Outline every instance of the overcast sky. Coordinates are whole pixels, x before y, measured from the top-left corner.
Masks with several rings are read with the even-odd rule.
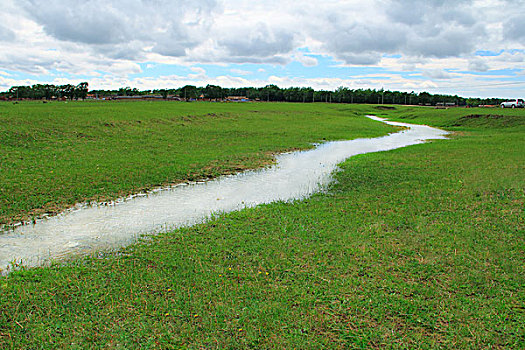
[[[492,1],[440,0],[351,0],[347,1],[235,0],[195,0],[189,1],[145,0],[0,0],[0,92],[12,86],[45,83],[61,84],[88,81],[91,89],[107,89],[128,86],[143,89],[179,87],[188,84],[200,86],[215,84],[228,87],[277,85],[281,87],[306,86],[329,90],[342,86],[353,88],[383,88],[393,90],[457,94],[467,97],[472,96],[525,97],[525,0]]]

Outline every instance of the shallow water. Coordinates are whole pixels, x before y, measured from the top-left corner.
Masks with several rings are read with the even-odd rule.
[[[320,190],[331,180],[331,174],[342,161],[353,155],[394,149],[420,143],[432,139],[444,139],[447,132],[432,127],[386,121],[377,117],[369,116],[369,118],[409,129],[382,137],[323,143],[312,150],[289,153],[278,155],[276,165],[266,169],[244,172],[237,175],[226,176],[206,182],[180,185],[120,201],[108,205],[84,206],[57,216],[39,220],[34,224],[21,226],[0,235],[0,271],[6,272],[13,268],[12,263],[34,266],[72,255],[86,254],[106,249],[117,248],[134,242],[139,236],[163,231],[203,221],[214,213],[231,211],[280,200],[302,199]]]

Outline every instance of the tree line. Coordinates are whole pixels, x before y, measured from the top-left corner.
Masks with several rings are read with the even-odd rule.
[[[48,100],[56,98],[57,99],[65,98],[71,100],[85,99],[87,96],[89,91],[87,82],[82,82],[77,85],[67,84],[63,85],[41,84],[37,84],[30,86],[13,86],[7,91],[0,94],[2,96],[14,99],[23,99]]]
[[[426,92],[410,92],[392,91],[380,89],[352,89],[345,87],[339,87],[335,91],[323,90],[315,90],[310,87],[300,87],[280,88],[274,84],[261,87],[224,88],[216,85],[208,85],[204,87],[199,87],[191,85],[187,85],[180,88],[168,89],[144,90],[133,89],[128,87],[115,90],[91,90],[99,97],[124,96],[140,96],[155,95],[164,97],[175,96],[187,100],[203,98],[210,99],[223,99],[229,96],[244,96],[252,100],[275,102],[321,102],[344,103],[387,104],[411,104],[435,105],[439,103],[452,104],[463,106],[494,105],[498,104],[503,100],[498,98],[465,98],[457,95],[433,94]]]
[[[88,91],[88,83],[84,82],[75,86],[70,84],[58,86],[46,84],[38,84],[31,86],[15,86],[0,95],[12,98],[49,99],[54,98],[85,99],[88,93],[98,98],[110,98],[116,96],[158,96],[163,98],[176,97],[186,100],[206,99],[215,100],[221,100],[231,96],[243,96],[249,99],[272,102],[321,102],[378,104],[435,105],[441,103],[463,106],[492,105],[499,104],[503,99],[493,98],[484,99],[476,98],[465,98],[457,95],[433,94],[426,92],[410,92],[392,91],[381,89],[352,89],[345,87],[339,87],[335,91],[323,90],[315,90],[310,87],[300,87],[280,88],[274,84],[261,87],[224,88],[216,85],[209,85],[202,87],[187,85],[180,88],[147,90],[139,90],[135,88],[125,87],[114,90],[94,90]]]

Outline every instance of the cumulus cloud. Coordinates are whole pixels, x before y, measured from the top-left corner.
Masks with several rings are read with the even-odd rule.
[[[200,67],[192,67],[190,68],[193,73],[188,75],[189,78],[192,79],[205,79],[206,77],[206,70]]]
[[[304,1],[299,3],[293,0],[266,0],[262,2],[247,0],[196,0],[189,2],[162,0],[129,0],[125,2],[113,0],[0,0],[0,70],[53,76],[55,72],[94,77],[98,74],[107,75],[116,82],[125,81],[127,76],[143,72],[140,64],[176,64],[190,67],[203,63],[220,65],[253,64],[264,64],[268,75],[277,75],[267,64],[285,66],[294,60],[309,68],[322,66],[330,58],[344,66],[368,66],[415,72],[429,79],[450,79],[451,72],[469,70],[477,72],[500,69],[522,70],[524,57],[525,23],[514,11],[521,1],[511,0],[486,1],[480,0],[346,0]],[[500,56],[481,58],[475,55],[478,50],[503,51]],[[206,76],[206,72],[193,71],[191,75],[180,79],[199,81]],[[243,77],[226,81],[238,83],[249,80]],[[234,74],[248,76],[239,71],[231,70]],[[327,82],[317,81],[319,86]]]
[[[116,62],[112,64],[107,68],[107,71],[113,74],[121,76],[126,76],[132,74],[137,74],[142,72],[141,66],[137,64],[132,62]]]
[[[360,65],[364,66],[369,65],[375,65],[381,61],[381,57],[380,53],[376,52],[366,52],[361,54],[347,53],[339,53],[335,56],[339,59],[343,60],[346,64],[353,65]]]
[[[239,69],[230,69],[230,73],[231,72],[238,75],[242,75],[244,76],[253,74],[253,72],[245,70]]]
[[[219,46],[225,48],[228,52],[230,56],[240,58],[244,57],[249,58],[255,57],[260,58],[271,57],[275,55],[290,53],[294,48],[294,36],[290,32],[280,29],[271,28],[265,23],[259,22],[248,26],[244,26],[244,30],[236,31],[238,30],[226,31],[227,34],[217,40]]]
[[[443,79],[451,79],[452,77],[453,76],[449,73],[441,69],[429,69],[423,71],[423,74],[427,77],[434,79],[442,80]]]
[[[434,57],[452,57],[472,52],[478,42],[485,34],[485,28],[472,17],[472,3],[468,1],[451,1],[447,0],[433,1],[386,1],[382,4],[376,3],[373,9],[373,14],[367,15],[371,10],[364,8],[365,15],[360,15],[354,11],[354,6],[337,13],[330,12],[321,14],[325,19],[323,23],[329,29],[324,31],[325,36],[320,37],[324,47],[335,55],[350,64],[363,64],[367,65],[375,63],[382,54],[402,53],[415,56]],[[319,33],[311,33],[312,37],[318,37]]]
[[[37,0],[28,0],[20,2],[27,10],[27,12],[34,20],[42,25],[46,33],[58,39],[89,44],[100,44],[117,43],[125,41],[129,34],[129,30],[126,24],[125,18],[116,7],[109,4],[104,4],[100,1],[72,1],[67,5],[60,1],[54,0],[48,0],[45,4],[41,1]]]
[[[309,67],[317,65],[316,58],[296,53],[296,48],[309,44],[318,51],[352,65],[371,65],[379,63],[384,54],[402,53],[413,56],[445,58],[471,54],[486,37],[488,25],[505,19],[503,34],[506,38],[522,39],[525,32],[520,16],[509,18],[492,19],[482,16],[488,5],[466,0],[405,0],[345,1],[325,0],[322,7],[316,2],[305,1],[299,6],[292,0],[272,0],[262,3],[244,0],[197,0],[188,2],[129,0],[125,3],[108,0],[73,0],[66,2],[62,0],[20,0],[14,6],[25,10],[25,16],[41,26],[44,33],[54,40],[82,45],[94,54],[117,60],[145,60],[153,54],[169,57],[178,57],[188,62],[239,63],[261,63],[286,64],[294,59]],[[0,38],[12,39],[13,32],[0,27]],[[506,5],[498,6],[505,13]]]
[[[468,65],[468,69],[472,71],[479,72],[485,72],[489,70],[489,65],[483,60],[479,58],[477,58],[471,60]]]
[[[517,41],[525,41],[525,21],[522,14],[516,15],[507,20],[503,27],[504,27],[504,36],[506,40]]]
[[[525,62],[525,51],[516,51],[514,52],[505,52],[500,55],[496,58],[497,61],[508,62],[522,63]]]
[[[139,51],[148,49],[166,56],[183,56],[186,49],[196,46],[204,36],[212,21],[211,15],[217,6],[215,0],[195,0],[191,2],[175,2],[164,0],[147,1],[143,0],[129,0],[124,3],[119,1],[91,0],[92,1],[72,0],[66,2],[62,0],[21,0],[20,5],[26,10],[27,15],[42,26],[46,34],[60,40],[99,46],[102,53],[110,51],[106,45],[116,45],[121,49],[129,49],[123,57],[134,57],[139,53],[131,54],[130,50]]]
[[[0,41],[9,41],[14,40],[15,36],[15,34],[11,29],[7,28],[0,24]]]
[[[424,1],[416,0],[391,0],[386,2],[386,13],[389,19],[393,21],[406,24],[412,26],[418,26],[423,24],[428,25],[429,23],[436,24],[445,19],[447,23],[457,24],[467,26],[474,25],[476,21],[472,13],[473,2],[462,0],[428,0]]]
[[[293,59],[301,63],[303,66],[308,67],[314,67],[318,65],[318,61],[316,58],[309,55],[305,55],[303,52],[299,52],[293,55]]]

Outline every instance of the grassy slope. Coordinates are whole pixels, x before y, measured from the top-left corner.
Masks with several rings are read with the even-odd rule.
[[[158,186],[220,175],[261,166],[272,161],[272,153],[298,148],[311,148],[311,143],[326,139],[338,139],[377,136],[392,129],[372,122],[365,122],[356,114],[344,112],[324,104],[239,104],[152,102],[94,102],[80,103],[24,103],[20,104],[0,103],[0,225],[26,219],[47,212],[53,213],[79,202],[94,200],[102,201]]]
[[[458,133],[450,139],[388,152],[358,156],[345,161],[329,193],[291,204],[277,203],[222,216],[210,223],[158,236],[152,243],[136,245],[102,258],[77,260],[66,266],[31,270],[14,273],[0,283],[0,346],[19,348],[42,346],[51,348],[81,346],[108,347],[135,347],[138,341],[145,348],[189,347],[224,348],[360,348],[381,347],[404,348],[523,348],[525,344],[524,289],[524,127],[522,111],[505,112],[506,118],[461,118],[478,111],[454,110],[401,109],[387,112],[394,117],[444,126]]]

